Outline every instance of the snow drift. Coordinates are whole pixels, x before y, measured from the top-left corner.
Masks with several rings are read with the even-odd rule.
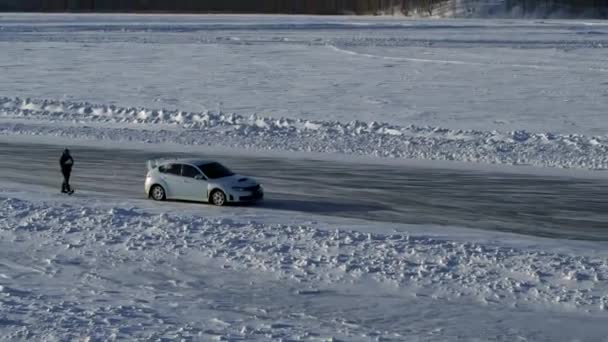
[[[524,164],[537,166],[599,170],[608,168],[608,137],[576,134],[561,134],[530,132],[523,130],[506,132],[496,131],[456,130],[426,126],[397,126],[384,123],[355,121],[350,122],[324,121],[266,117],[256,115],[246,116],[230,113],[208,111],[202,112],[190,112],[141,108],[130,108],[82,103],[46,100],[35,100],[15,98],[0,98],[0,135],[45,135],[87,139],[157,143],[173,143],[190,145],[227,146],[243,148],[314,152],[325,152],[395,158],[442,160],[519,165]]]
[[[191,278],[204,271],[200,269],[180,269],[193,255],[205,258],[224,271],[223,280],[233,271],[243,277],[254,274],[297,286],[295,296],[317,296],[326,288],[365,284],[377,289],[392,289],[412,297],[445,305],[466,303],[499,308],[511,307],[526,310],[567,310],[571,313],[602,315],[608,310],[608,260],[598,255],[563,254],[552,251],[441,239],[421,234],[395,233],[366,233],[351,229],[279,224],[189,215],[176,215],[134,207],[122,208],[83,198],[31,200],[26,196],[5,193],[0,196],[0,235],[3,241],[28,248],[28,256],[21,260],[13,260],[7,256],[18,252],[8,249],[0,267],[0,301],[2,321],[11,337],[20,339],[48,333],[65,338],[88,336],[99,339],[144,338],[188,338],[233,337],[256,340],[283,338],[305,339],[315,332],[297,324],[308,324],[307,316],[294,317],[294,325],[280,324],[259,308],[252,315],[255,322],[250,324],[217,323],[218,312],[222,312],[221,295],[209,302],[198,302],[199,315],[189,316],[188,303],[197,303],[202,290],[210,288],[207,279],[200,286]],[[345,331],[342,324],[328,322],[325,329],[350,332],[349,341],[355,336],[374,336],[374,330],[351,324]],[[63,289],[58,281],[77,278],[77,286]],[[39,264],[32,267],[18,266],[30,259]],[[34,276],[43,278],[43,286],[31,283]],[[388,333],[376,332],[376,336],[388,338]],[[257,291],[250,283],[246,292]],[[346,316],[335,319],[345,323]]]

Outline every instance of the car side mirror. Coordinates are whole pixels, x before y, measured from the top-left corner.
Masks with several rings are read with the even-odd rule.
[[[205,180],[205,177],[203,175],[199,174],[197,175],[195,175],[194,179],[199,180]]]

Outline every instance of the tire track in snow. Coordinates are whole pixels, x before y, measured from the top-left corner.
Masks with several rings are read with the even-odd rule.
[[[405,57],[384,56],[358,52],[342,48],[332,45],[325,45],[330,49],[337,52],[354,56],[395,61],[438,64],[451,65],[468,65],[473,66],[496,67],[508,67],[523,68],[539,70],[557,71],[564,70],[562,71],[571,70],[571,68],[530,64],[511,64],[489,63],[474,62],[451,60],[428,59]],[[604,68],[595,68],[587,68],[586,70],[598,72],[608,72],[608,69]]]

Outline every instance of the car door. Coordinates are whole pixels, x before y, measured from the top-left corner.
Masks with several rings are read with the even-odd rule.
[[[162,174],[161,178],[165,183],[168,189],[165,189],[167,198],[172,199],[182,199],[183,185],[181,174],[181,164],[175,163],[167,164],[160,167],[159,168],[160,173]]]
[[[199,169],[191,165],[187,164],[182,164],[182,175],[184,187],[183,190],[184,194],[187,198],[186,199],[194,201],[207,201],[208,197],[208,182],[205,176],[201,173]]]

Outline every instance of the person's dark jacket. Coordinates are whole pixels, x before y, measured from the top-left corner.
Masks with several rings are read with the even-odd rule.
[[[74,163],[74,161],[72,157],[69,152],[70,151],[64,151],[60,159],[60,164],[62,173],[71,173],[72,168]]]

